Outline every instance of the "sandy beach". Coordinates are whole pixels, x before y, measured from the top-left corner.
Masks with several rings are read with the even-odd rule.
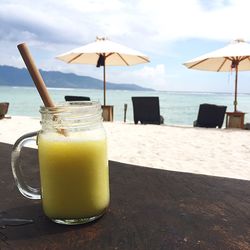
[[[138,165],[144,167],[156,168],[184,172],[234,178],[241,179],[250,180],[250,131],[246,130],[232,129],[212,129],[162,125],[137,125],[119,122],[110,123],[106,122],[104,126],[106,130],[108,138],[108,150],[109,160],[111,160]],[[24,117],[12,116],[11,119],[4,119],[0,120],[0,142],[13,144],[17,138],[25,133],[35,131],[40,129],[40,122],[39,118]]]

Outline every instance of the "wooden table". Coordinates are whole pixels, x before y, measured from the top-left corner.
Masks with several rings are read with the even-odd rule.
[[[243,112],[226,112],[226,128],[239,128],[243,129],[244,127],[244,119],[245,113]]]
[[[0,143],[0,223],[2,218],[31,218],[35,223],[19,226],[8,226],[0,228],[0,249],[92,249],[96,250],[123,249],[129,250],[134,249],[148,249],[152,250],[163,249],[250,249],[250,181],[215,177],[147,168],[110,161],[110,170],[111,202],[107,213],[97,221],[89,224],[77,226],[66,226],[55,224],[45,217],[42,211],[40,201],[32,201],[21,196],[14,183],[11,171],[10,162],[11,145]],[[26,150],[22,155],[27,158],[23,163],[24,168],[28,167],[36,175],[36,150]],[[29,180],[35,182],[34,177]]]

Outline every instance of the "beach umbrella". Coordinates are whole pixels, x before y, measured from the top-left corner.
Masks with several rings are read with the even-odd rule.
[[[221,72],[230,72],[235,70],[235,80],[234,103],[234,112],[237,112],[237,98],[238,76],[238,71],[246,71],[250,70],[250,44],[241,39],[237,39],[232,42],[226,46],[222,48],[198,57],[184,63],[187,68],[192,69],[212,71]]]
[[[56,58],[71,64],[91,64],[97,67],[103,66],[103,73],[104,95],[104,107],[106,104],[106,66],[127,66],[149,62],[149,58],[140,52],[129,48],[120,44],[111,41],[105,38],[99,38],[97,37],[96,41],[83,46],[72,50],[57,56]]]

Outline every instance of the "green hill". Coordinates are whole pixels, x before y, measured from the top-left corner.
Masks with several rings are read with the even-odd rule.
[[[98,89],[103,89],[103,82],[95,78],[90,77],[86,76],[81,76],[71,73],[64,73],[57,71],[47,71],[39,70],[45,82],[47,87],[62,88],[75,88]],[[24,68],[20,69],[15,67],[10,66],[0,65],[0,85],[9,86],[35,86],[30,76],[28,71]],[[120,90],[134,90],[141,91],[152,90],[154,89],[144,88],[135,84],[119,84],[111,83],[107,82],[107,89]]]

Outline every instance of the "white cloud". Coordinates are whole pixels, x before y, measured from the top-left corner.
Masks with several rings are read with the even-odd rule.
[[[98,34],[108,37],[112,40],[143,52],[151,57],[156,56],[162,60],[155,62],[151,60],[151,64],[119,75],[119,80],[111,79],[115,82],[132,82],[158,89],[165,89],[170,75],[165,72],[165,59],[169,56],[168,49],[175,41],[193,38],[215,40],[226,42],[239,37],[250,41],[249,24],[248,20],[250,5],[249,0],[215,0],[211,1],[197,0],[129,0],[125,1],[121,0],[45,0],[41,1],[25,0],[2,0],[0,4],[0,50],[1,54],[0,63],[18,66],[22,64],[16,48],[17,44],[24,41],[33,49],[38,66],[48,70],[53,69],[76,72],[97,77],[99,76],[99,71],[89,67],[71,66],[64,64],[59,64],[53,60],[56,55],[87,43],[93,41]]]
[[[138,69],[135,67],[134,69],[130,68],[130,69],[125,67],[119,70],[109,68],[108,77],[108,81],[112,82],[121,83],[134,83],[140,85],[144,87],[152,88],[158,90],[166,90],[167,88],[168,83],[168,79],[174,77],[172,76],[167,74],[165,67],[163,64],[159,64],[155,66],[144,66]]]
[[[248,14],[250,3],[248,0],[233,0],[229,2],[221,0],[213,1],[209,8],[205,8],[204,1],[194,0],[153,0],[141,0],[135,1],[109,0],[101,1],[95,0],[73,1],[65,0],[43,1],[35,2],[31,0],[22,1],[12,0],[2,2],[0,12],[2,24],[2,30],[5,24],[14,30],[25,31],[36,34],[35,38],[55,42],[78,44],[93,40],[96,35],[102,34],[123,41],[125,40],[130,46],[136,44],[137,47],[143,40],[148,42],[147,50],[152,44],[186,38],[203,38],[229,40],[238,33],[250,40],[250,35],[248,31]],[[139,40],[138,44],[135,43]]]
[[[250,35],[248,31],[248,14],[250,3],[248,0],[233,0],[226,4],[225,1],[213,1],[213,8],[207,10],[202,3],[206,1],[190,0],[186,1],[180,0],[171,1],[157,0],[153,1],[147,0],[141,0],[139,5],[140,15],[147,25],[153,30],[155,35],[152,39],[153,41],[162,42],[187,38],[200,38],[220,40],[230,40],[236,36],[240,35],[250,40]],[[165,7],[162,6],[165,2]]]

